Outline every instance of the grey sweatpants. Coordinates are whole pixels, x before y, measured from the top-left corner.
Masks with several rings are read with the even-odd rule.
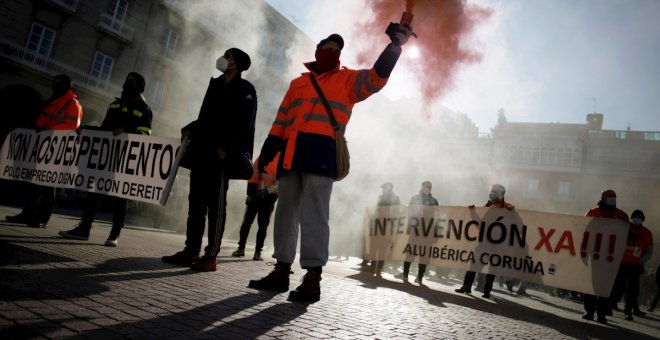
[[[278,262],[291,264],[295,260],[298,236],[300,230],[301,241],[300,252],[300,264],[302,268],[306,268],[324,266],[328,261],[329,233],[329,205],[334,178],[299,172],[289,172],[280,177],[278,183],[279,199],[275,214],[274,225],[274,256]]]

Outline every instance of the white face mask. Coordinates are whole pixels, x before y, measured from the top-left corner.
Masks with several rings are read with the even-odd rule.
[[[606,204],[612,207],[615,207],[616,205],[616,197],[608,197],[606,200]]]
[[[229,63],[227,59],[223,56],[222,56],[218,58],[216,62],[216,68],[222,72],[224,73],[227,69],[229,65]]]
[[[633,218],[632,219],[632,224],[636,226],[638,226],[642,225],[642,219],[637,217]]]

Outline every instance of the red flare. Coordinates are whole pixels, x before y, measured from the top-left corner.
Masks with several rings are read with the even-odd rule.
[[[380,36],[387,38],[382,32],[389,22],[398,20],[404,10],[414,14],[415,19],[412,25],[419,39],[409,40],[408,44],[416,46],[419,51],[419,59],[409,60],[410,68],[414,74],[414,78],[418,80],[427,110],[434,101],[446,94],[452,87],[455,75],[460,65],[478,62],[481,58],[481,54],[477,51],[469,49],[464,43],[473,31],[476,25],[490,17],[493,10],[472,5],[468,5],[465,0],[405,0],[405,9],[403,2],[387,0],[376,0],[366,2],[373,12],[373,17],[358,30],[364,35],[360,37],[362,50],[358,52],[358,63],[366,65],[377,57],[374,53],[379,53],[383,42],[373,38]],[[425,118],[430,118],[430,112],[425,112]],[[401,59],[406,59],[404,54]]]

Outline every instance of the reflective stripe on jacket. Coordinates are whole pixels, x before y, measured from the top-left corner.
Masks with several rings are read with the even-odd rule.
[[[122,127],[125,133],[129,133],[147,135],[151,135],[151,127],[153,115],[151,110],[144,100],[140,99],[128,99],[118,98],[110,104],[101,127],[109,132]]]
[[[324,106],[310,80],[310,72],[306,72],[292,81],[288,90],[281,104],[269,134],[284,141],[283,153],[280,168],[287,170],[293,170],[317,174],[334,178],[336,171],[335,146],[334,142],[335,134],[328,115]],[[354,104],[364,100],[384,87],[388,79],[379,77],[374,69],[352,70],[338,67],[334,70],[318,75],[314,74],[332,110],[341,129],[345,130],[349,120]],[[311,70],[310,64],[305,65]]]
[[[62,130],[75,130],[80,126],[83,112],[81,104],[77,101],[77,95],[70,90],[68,90],[64,95],[47,104],[43,111],[38,117],[35,126],[39,129]]]
[[[258,166],[259,158],[256,159],[253,166],[254,170],[253,175],[248,181],[248,186],[254,186],[254,189],[257,191],[265,189],[273,189],[275,194],[277,193],[277,170],[279,159],[279,152],[275,157],[265,168],[266,173],[259,173]]]

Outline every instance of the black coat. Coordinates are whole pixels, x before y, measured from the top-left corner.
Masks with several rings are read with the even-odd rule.
[[[224,75],[211,79],[201,107],[198,119],[185,126],[182,131],[190,131],[192,135],[190,147],[190,167],[194,169],[201,166],[210,166],[223,167],[229,172],[229,178],[235,178],[232,174],[235,167],[243,167],[246,160],[251,167],[254,140],[257,99],[256,90],[250,82],[237,76],[225,85]],[[217,153],[217,149],[222,149],[226,154],[225,162],[221,161]]]

